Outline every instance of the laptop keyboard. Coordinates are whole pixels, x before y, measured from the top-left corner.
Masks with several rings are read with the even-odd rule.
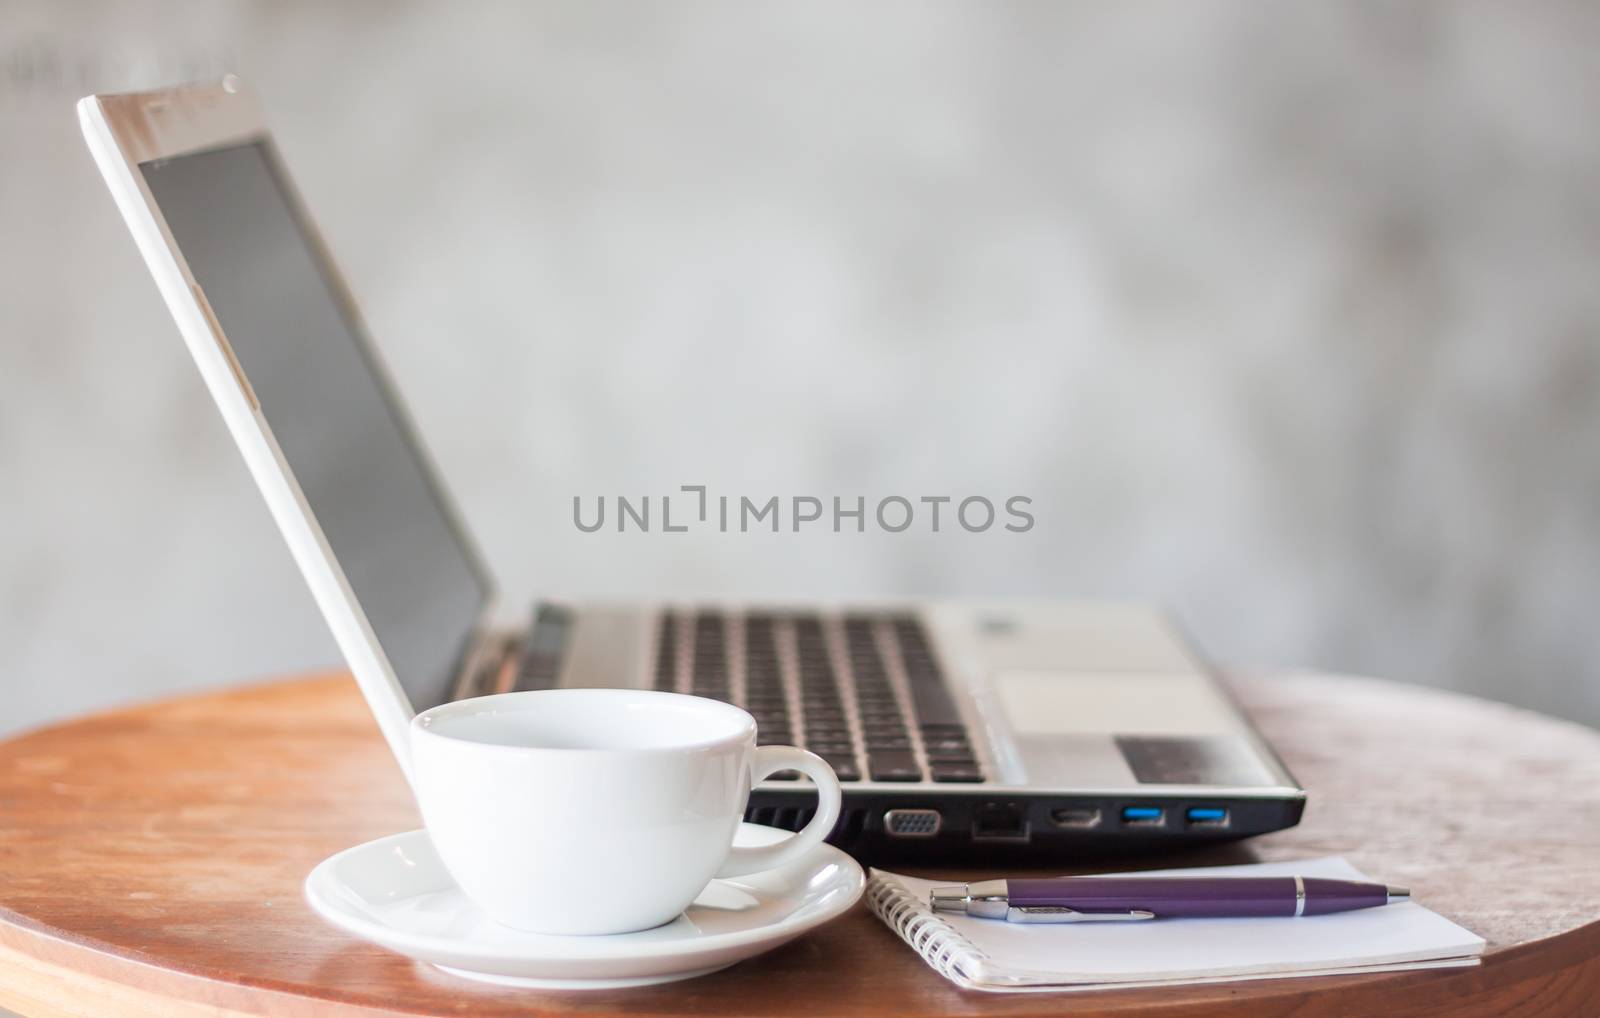
[[[973,783],[984,781],[984,774],[922,625],[910,615],[886,613],[854,613],[835,618],[806,613],[757,612],[737,615],[709,611],[664,613],[659,624],[654,678],[656,687],[722,700],[748,709],[758,723],[758,743],[801,745],[827,760],[842,781]],[[797,772],[780,772],[767,780],[797,780]]]

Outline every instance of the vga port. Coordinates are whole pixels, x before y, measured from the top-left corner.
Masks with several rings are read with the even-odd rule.
[[[936,836],[940,829],[942,821],[941,812],[931,809],[891,809],[884,814],[883,821],[885,830],[891,837],[904,838],[926,838]]]

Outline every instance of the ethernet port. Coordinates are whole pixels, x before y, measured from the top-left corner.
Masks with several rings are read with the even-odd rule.
[[[972,831],[974,840],[1000,840],[1019,841],[1029,839],[1029,829],[1026,810],[1021,803],[989,801],[979,804],[974,812]]]

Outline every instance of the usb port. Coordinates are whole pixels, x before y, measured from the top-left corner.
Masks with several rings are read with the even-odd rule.
[[[1162,826],[1165,821],[1165,810],[1159,807],[1149,806],[1124,806],[1121,811],[1121,819],[1124,826]]]
[[[1187,807],[1185,814],[1185,818],[1188,825],[1198,827],[1222,827],[1227,826],[1229,818],[1227,809],[1222,807],[1200,806]]]

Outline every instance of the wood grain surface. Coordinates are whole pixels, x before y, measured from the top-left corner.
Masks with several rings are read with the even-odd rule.
[[[1385,1015],[1600,1015],[1600,733],[1484,701],[1373,680],[1299,675],[1235,683],[1238,692],[1311,795],[1301,827],[1238,845],[1142,862],[1152,866],[1285,859],[1340,853],[1377,878],[1410,886],[1418,900],[1487,937],[1491,946],[1482,965],[1473,969],[1281,980],[1065,995],[992,995],[955,990],[862,908],[775,952],[707,977],[662,987],[600,992],[537,992],[494,988],[449,977],[334,930],[312,914],[301,898],[302,878],[322,857],[373,837],[420,826],[401,778],[348,677],[333,675],[231,690],[113,712],[34,732],[0,744],[0,1005],[28,1015],[444,1015],[853,1015],[1106,1014],[1314,1016]]]

